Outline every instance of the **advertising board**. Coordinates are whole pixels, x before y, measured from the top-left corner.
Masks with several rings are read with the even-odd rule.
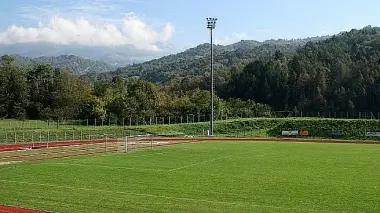
[[[343,135],[343,131],[339,130],[330,130],[329,132],[328,130],[328,135],[333,136],[339,136]]]
[[[369,137],[380,137],[380,132],[366,132],[366,136]]]
[[[282,135],[285,136],[297,136],[298,135],[298,131],[282,131]]]
[[[300,130],[299,133],[300,136],[309,136],[309,131],[305,130]]]

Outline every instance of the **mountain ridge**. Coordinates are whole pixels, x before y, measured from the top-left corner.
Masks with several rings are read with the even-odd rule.
[[[17,52],[21,54],[10,54],[16,56],[17,62],[22,64],[45,63],[51,64],[55,68],[71,68],[76,75],[85,75],[96,76],[100,73],[109,73],[108,76],[121,75],[125,77],[136,76],[155,82],[165,82],[173,75],[188,73],[192,75],[197,75],[206,72],[208,58],[205,58],[210,55],[210,44],[206,43],[200,44],[195,47],[189,48],[181,52],[168,54],[161,57],[158,55],[153,56],[145,53],[144,51],[135,49],[131,46],[105,47],[65,46],[50,44],[43,44],[40,46],[37,44],[28,43],[12,45],[17,48],[12,51],[7,52],[3,49],[0,53],[9,54],[13,52]],[[304,45],[308,42],[323,40],[330,36],[319,36],[300,39],[272,39],[264,41],[248,40],[244,40],[228,45],[222,45],[214,44],[214,51],[216,67],[228,68],[232,65],[246,62],[253,59],[257,56],[269,56],[277,50],[285,52],[294,52],[296,48]],[[189,67],[178,65],[182,63],[187,63],[194,67],[200,65],[198,70],[192,70]],[[92,57],[82,57],[90,48]],[[79,54],[66,54],[66,52],[75,52]],[[130,55],[127,58],[122,55],[124,54]],[[169,73],[171,69],[175,69],[173,73]],[[36,51],[29,51],[30,48]],[[25,49],[22,47],[30,47]]]
[[[0,44],[0,55],[19,55],[25,57],[57,57],[63,55],[73,55],[87,59],[93,60],[102,61],[114,66],[124,66],[135,63],[139,63],[153,59],[165,55],[166,53],[165,51],[161,52],[152,52],[141,50],[135,48],[131,45],[111,46],[95,46],[73,45],[60,45],[48,43],[24,43],[20,44]]]
[[[36,64],[50,64],[54,68],[62,68],[60,69],[70,68],[75,75],[82,75],[88,73],[100,73],[109,72],[115,70],[116,68],[104,62],[87,59],[78,56],[72,55],[61,55],[56,57],[52,56],[50,57],[42,56],[33,58],[31,57],[27,57],[15,54],[11,55],[15,60],[15,64],[23,66],[32,66]]]
[[[210,60],[208,56],[210,55],[210,43],[204,43],[192,48],[191,48],[179,53],[167,55],[157,59],[140,63],[117,68],[117,70],[100,76],[88,76],[91,78],[115,77],[120,75],[125,78],[134,77],[158,83],[163,83],[176,76],[199,75],[206,74],[209,70],[209,66]],[[263,42],[252,40],[244,40],[228,45],[222,45],[214,44],[214,60],[216,69],[223,70],[229,69],[235,65],[240,66],[247,63],[252,60],[262,57],[271,57],[276,51],[280,51],[286,54],[289,53],[294,53],[298,48],[303,46],[310,42],[314,42],[324,40],[331,37],[329,36],[319,36],[300,39],[287,39],[268,40]]]

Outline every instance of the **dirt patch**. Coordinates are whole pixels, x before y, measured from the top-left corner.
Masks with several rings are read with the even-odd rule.
[[[35,210],[23,208],[11,206],[8,206],[0,205],[0,213],[52,213],[50,212],[38,210]]]

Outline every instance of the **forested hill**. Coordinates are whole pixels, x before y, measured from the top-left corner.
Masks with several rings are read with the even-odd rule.
[[[257,60],[247,65],[241,72],[234,74],[224,90],[223,97],[234,98],[251,99],[257,102],[268,104],[275,110],[289,109],[293,110],[322,111],[331,111],[350,112],[355,110],[368,111],[380,111],[380,28],[368,26],[360,30],[351,30],[350,32],[342,33],[327,40],[315,43],[309,43],[305,46],[297,50],[296,55],[286,56],[280,54],[269,60]]]
[[[111,77],[115,76],[132,77],[138,77],[148,81],[164,83],[170,79],[191,76],[207,75],[209,71],[210,57],[210,44],[202,44],[194,48],[191,48],[183,52],[167,56],[140,64],[136,64],[117,69],[115,72],[108,73],[102,76]],[[294,53],[296,49],[304,45],[310,41],[317,41],[325,39],[329,37],[316,37],[312,38],[287,40],[270,40],[261,42],[250,40],[244,40],[234,44],[225,46],[219,45],[215,45],[214,50],[215,57],[214,60],[216,69],[221,72],[231,69],[231,67],[242,67],[252,60],[264,57],[269,57],[279,50],[285,53]]]
[[[218,46],[216,51],[217,55],[216,77],[215,118],[220,118],[225,115],[266,116],[272,111],[290,110],[294,111],[351,113],[355,111],[380,111],[380,28],[370,26],[359,30],[342,33],[322,41],[308,42],[303,46],[296,48],[292,41],[281,45],[268,43],[245,49],[231,46]],[[201,73],[210,68],[205,57],[208,53],[206,44],[179,54],[166,57],[136,66],[147,66],[152,63],[168,75],[161,75],[158,71],[151,69],[160,77],[171,77],[163,84],[159,84],[131,78],[126,79],[121,76],[89,82],[82,76],[77,76],[65,69],[53,69],[50,65],[20,66],[9,56],[3,56],[0,62],[0,118],[67,119],[122,119],[134,117],[140,123],[144,118],[155,117],[195,115],[199,121],[210,116],[210,77]],[[152,77],[146,70],[139,73]],[[188,74],[198,69],[200,73]],[[252,54],[237,54],[240,52]],[[174,61],[165,64],[164,61]]]
[[[18,55],[12,55],[15,59],[15,63],[24,66],[32,66],[35,64],[48,64],[55,68],[61,68],[59,69],[70,68],[73,72],[73,73],[77,75],[81,75],[91,73],[101,73],[114,71],[116,68],[104,62],[91,60],[76,56],[70,55],[63,55],[55,57],[41,57],[33,58],[25,57]]]

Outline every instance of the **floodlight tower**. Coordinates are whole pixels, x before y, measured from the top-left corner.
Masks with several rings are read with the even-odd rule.
[[[211,43],[210,41],[211,47],[211,88],[211,108],[210,125],[210,135],[213,136],[214,134],[214,79],[213,60],[213,31],[215,28],[217,18],[207,18],[207,27],[210,31],[210,37]]]

